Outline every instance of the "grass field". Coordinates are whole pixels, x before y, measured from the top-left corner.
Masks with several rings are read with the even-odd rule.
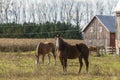
[[[86,74],[85,71],[85,64],[83,67],[81,74],[78,74],[79,64],[77,59],[73,60],[68,60],[68,72],[65,74],[63,74],[62,68],[59,59],[57,59],[57,63],[56,67],[54,64],[54,60],[52,56],[51,55],[52,59],[50,65],[47,64],[47,62],[48,60],[46,55],[45,60],[46,58],[45,63],[44,65],[40,63],[41,64],[36,65],[34,62],[35,60],[34,55],[34,51],[31,52],[17,53],[0,53],[0,80],[57,80],[55,79],[60,80],[120,80],[120,57],[111,55],[105,55],[104,57],[100,57],[90,56],[89,61],[90,59],[90,64],[89,73]]]
[[[96,57],[96,54],[90,55],[89,60],[90,62],[89,73],[85,73],[85,65],[83,65],[83,68],[81,74],[78,74],[79,66],[78,59],[72,60],[68,60],[68,69],[67,67],[68,72],[65,74],[63,74],[63,72],[62,67],[58,58],[57,59],[57,63],[56,67],[54,64],[54,60],[51,54],[51,61],[50,65],[46,64],[48,63],[47,55],[45,58],[45,63],[44,65],[41,63],[37,65],[35,63],[35,55],[34,57],[35,51],[31,51],[25,52],[20,51],[18,52],[0,52],[0,80],[120,80],[120,57],[116,55],[110,54],[105,55],[102,57]],[[0,46],[1,45],[6,41],[5,45],[3,46],[9,46],[11,43],[11,41],[15,42],[18,47],[19,47],[18,43],[26,49],[27,47],[28,46],[24,47],[24,46],[26,43],[29,44],[28,47],[32,45],[37,43],[44,40],[38,40],[37,38],[37,41],[33,39],[34,40],[26,40],[26,39],[22,41],[22,39],[14,40],[10,39],[6,39],[9,41],[7,41],[4,39],[0,39],[0,41],[3,40],[3,42],[0,42]],[[71,40],[65,40],[73,44],[78,43],[79,41],[78,39],[77,41]],[[50,41],[53,42],[52,40],[48,40],[50,43]],[[41,56],[40,58],[40,63],[41,61]],[[14,44],[13,42],[12,44]]]

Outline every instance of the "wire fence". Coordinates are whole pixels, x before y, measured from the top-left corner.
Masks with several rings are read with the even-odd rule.
[[[19,36],[23,37],[21,36],[23,36],[27,38],[31,38],[29,37],[33,38],[37,38],[41,37],[42,38],[41,36],[43,36],[46,38],[54,37],[56,33],[57,34],[60,34],[64,36],[65,33],[78,32],[80,30],[67,30],[65,31],[58,31],[48,32],[44,32],[32,33],[33,32],[29,33],[31,32],[27,33],[0,33],[0,37],[2,38],[3,37],[7,38],[5,37],[11,38],[15,38]],[[46,35],[47,36],[45,36],[45,35]]]
[[[60,33],[65,33],[63,32],[67,33],[72,32],[76,32],[80,30],[68,30],[66,31],[59,31],[49,32],[45,32],[33,33],[8,33],[4,34],[0,33],[0,35],[17,35],[26,34],[30,35],[37,34],[42,34],[46,33],[47,34]]]

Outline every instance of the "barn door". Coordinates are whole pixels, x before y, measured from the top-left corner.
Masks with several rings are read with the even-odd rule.
[[[115,33],[110,33],[110,46],[115,47]]]

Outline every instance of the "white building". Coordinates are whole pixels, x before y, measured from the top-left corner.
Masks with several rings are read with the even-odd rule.
[[[115,6],[116,18],[116,53],[120,55],[120,0],[119,1],[116,7]]]

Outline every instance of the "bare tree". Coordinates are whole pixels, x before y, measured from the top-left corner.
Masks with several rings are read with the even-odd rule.
[[[74,4],[75,2],[72,0],[67,1],[69,0],[62,0],[61,2],[60,15],[62,22],[64,22],[71,23],[72,17],[73,19],[73,13],[72,15]]]
[[[21,7],[21,2],[18,3],[17,1],[13,1],[12,4],[12,12],[11,10],[13,17],[14,15],[14,19],[13,22],[18,23],[19,23],[20,19],[20,15]]]
[[[74,4],[73,0],[72,2],[71,0],[67,5],[67,10],[69,11],[66,12],[67,16],[67,23],[71,23],[71,19],[73,18],[72,13],[73,8]]]
[[[96,12],[96,14],[101,15],[99,14],[103,14],[105,6],[104,8],[104,1],[100,0],[96,0],[94,1],[94,5]]]
[[[59,8],[57,1],[55,0],[53,0],[52,5],[50,12],[52,16],[51,16],[54,23],[56,23],[58,18],[58,6]]]
[[[37,3],[35,2],[31,3],[29,5],[29,13],[28,13],[30,16],[30,20],[34,23],[36,23],[36,15],[37,11],[36,13],[37,9],[37,6],[36,8]]]
[[[112,15],[114,11],[114,9],[118,0],[108,0],[106,1],[107,7],[106,14]]]
[[[18,18],[17,22],[20,23],[21,19],[21,15],[22,9],[21,11],[22,5],[22,1],[19,2],[18,11],[18,15],[17,20]]]
[[[51,13],[52,9],[52,7],[49,3],[45,2],[44,3],[40,3],[36,4],[36,6],[37,4],[36,13],[39,23],[43,23],[49,21],[50,22],[52,17]]]
[[[64,11],[63,10],[65,5],[61,2],[60,11],[60,18],[61,22],[65,22],[64,19]]]
[[[4,0],[0,0],[0,23],[2,23],[2,1]]]
[[[81,24],[83,17],[83,6],[82,2],[78,2],[75,7],[75,13],[74,22],[76,23],[76,27],[77,25],[78,27],[82,25]]]
[[[41,12],[42,6],[41,5],[43,4],[40,3],[35,4],[37,5],[36,14],[37,14],[38,22],[39,23],[43,23],[42,16],[42,10]]]
[[[2,11],[3,9],[2,13],[3,11],[2,15],[3,13],[4,19],[3,21],[7,23],[8,23],[8,19],[9,15],[8,14],[10,10],[9,11],[11,3],[13,1],[9,0],[3,0]]]
[[[42,14],[41,12],[42,16],[41,14],[43,22],[47,22],[47,9],[48,11],[47,3],[45,3],[41,6],[41,10]]]
[[[27,18],[26,14],[27,16],[26,10],[26,6],[24,4],[22,7],[22,16],[23,14],[22,19],[23,22],[27,22],[26,19],[27,19],[26,16]]]

